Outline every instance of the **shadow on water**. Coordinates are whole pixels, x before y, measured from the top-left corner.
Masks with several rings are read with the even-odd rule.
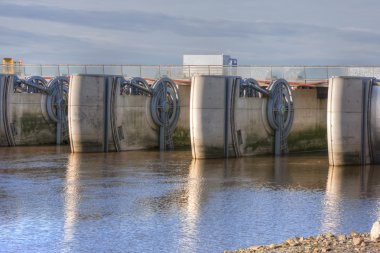
[[[219,252],[225,249],[243,248],[252,245],[279,242],[289,237],[314,235],[322,232],[343,233],[367,231],[374,220],[380,217],[380,166],[329,167],[326,154],[295,155],[284,157],[258,157],[235,159],[192,160],[190,151],[165,152],[139,151],[116,153],[70,154],[68,149],[46,148],[0,148],[0,231],[0,248],[10,252],[28,249],[32,251],[95,251],[136,252],[140,251],[173,252]]]

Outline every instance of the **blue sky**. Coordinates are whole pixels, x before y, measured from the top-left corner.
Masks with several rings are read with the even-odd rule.
[[[0,57],[22,58],[25,63],[44,64],[182,64],[182,54],[228,54],[238,59],[240,65],[380,65],[380,34],[377,13],[380,8],[380,1],[376,0],[251,0],[193,0],[189,1],[173,0],[150,1],[146,0],[133,1],[125,0],[68,0],[62,1],[40,0],[0,0]]]

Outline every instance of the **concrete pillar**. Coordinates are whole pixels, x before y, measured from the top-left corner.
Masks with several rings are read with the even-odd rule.
[[[13,135],[11,131],[11,126],[9,122],[9,101],[11,98],[9,97],[12,90],[13,79],[12,75],[0,75],[0,146],[13,146],[15,145]]]
[[[69,101],[68,106],[68,119],[70,143],[72,152],[102,152],[110,150],[108,146],[110,125],[109,118],[109,102],[110,97],[108,92],[109,86],[107,80],[108,77],[103,75],[72,75],[70,78]],[[113,146],[111,150],[115,149]]]
[[[370,134],[372,157],[372,162],[375,164],[380,164],[380,87],[376,84],[372,86],[372,91],[370,109],[371,113],[370,118]]]
[[[131,95],[121,94],[120,89],[122,80],[122,76],[86,75],[73,75],[70,79],[69,99],[68,108],[68,115],[71,150],[73,152],[102,152],[146,149],[157,148],[158,144],[158,130],[152,121],[150,113],[150,97],[142,95]]]
[[[231,107],[233,104],[233,98],[232,93],[240,81],[240,77],[220,76],[211,76],[205,75],[203,76],[196,76],[192,78],[192,86],[190,100],[190,132],[193,158],[206,158],[229,157],[236,157],[237,155],[233,146],[231,134]]]
[[[329,79],[328,107],[327,110],[327,129],[329,156],[329,161],[330,165],[366,164],[371,163],[369,140],[368,136],[369,108],[369,104],[371,85],[371,79],[362,77],[334,77]]]
[[[56,124],[48,117],[46,109],[46,95],[41,93],[25,93],[27,92],[17,93],[14,92],[14,79],[17,77],[13,75],[2,75],[0,78],[0,115],[0,145],[5,146],[42,145],[55,144],[56,134]]]

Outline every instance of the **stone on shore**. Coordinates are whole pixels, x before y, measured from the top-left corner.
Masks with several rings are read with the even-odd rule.
[[[353,245],[356,245],[354,246],[359,245],[363,242],[363,239],[359,237],[355,237],[351,240],[353,241]]]
[[[290,238],[281,244],[259,245],[250,247],[250,248],[233,251],[225,251],[225,252],[248,253],[265,253],[269,252],[274,253],[317,253],[321,252],[342,253],[352,252],[375,253],[380,252],[380,239],[377,241],[370,241],[370,233],[358,233],[354,232],[348,235],[334,235],[330,233],[306,238]]]
[[[380,221],[376,221],[373,225],[370,233],[370,237],[372,241],[376,241],[380,239]]]

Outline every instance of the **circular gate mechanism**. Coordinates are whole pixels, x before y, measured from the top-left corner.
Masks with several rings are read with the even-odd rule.
[[[291,88],[286,80],[280,79],[273,81],[268,88],[264,88],[259,85],[256,80],[250,78],[243,80],[240,86],[240,96],[250,97],[254,97],[255,95],[254,91],[259,93],[268,97],[266,112],[267,120],[271,129],[273,130],[275,138],[274,139],[274,149],[275,155],[279,155],[288,151],[287,142],[287,138],[293,123],[294,115],[294,108]]]
[[[42,92],[47,90],[48,84],[46,80],[43,77],[39,76],[30,76],[25,79],[26,83],[21,83],[21,86],[22,84],[24,90],[29,93],[42,93]]]
[[[68,139],[68,118],[67,120],[68,112],[68,100],[69,82],[69,78],[60,76],[51,80],[48,84],[48,93],[46,101],[46,107],[48,114],[49,118],[55,122],[56,122],[56,143],[59,144]]]
[[[66,121],[67,117],[68,97],[69,85],[69,81],[67,77],[57,77],[53,79],[48,83],[49,92],[47,98],[46,106],[49,117],[55,122],[62,120]]]
[[[68,134],[67,118],[68,112],[67,108],[68,106],[68,94],[69,78],[60,76],[54,78],[48,83],[43,77],[37,76],[30,76],[24,80],[16,78],[14,90],[15,92],[38,93],[42,93],[46,95],[46,103],[44,103],[49,119],[55,122],[57,127],[56,132],[56,143],[61,144],[63,140],[67,140]]]
[[[270,84],[268,88],[269,92],[269,98],[267,104],[267,116],[268,122],[270,126],[274,131],[275,139],[275,155],[279,155],[288,151],[287,142],[286,140],[288,136],[293,123],[294,115],[294,110],[292,94],[291,89],[287,81],[283,79],[278,79]]]
[[[124,80],[121,87],[120,94],[135,95],[144,95],[151,96],[150,107],[150,112],[153,122],[159,129],[159,141],[160,149],[164,150],[173,146],[172,139],[172,135],[176,127],[179,118],[180,110],[180,105],[178,89],[174,81],[169,78],[165,77],[155,81],[153,85],[149,85],[147,81],[140,77],[135,77]]]
[[[175,130],[179,117],[180,110],[179,101],[179,97],[178,90],[176,84],[170,79],[165,77],[158,80],[152,85],[152,89],[153,93],[151,102],[150,107],[152,117],[155,124],[160,127],[160,148],[164,150],[167,146],[172,148],[172,140],[171,136]]]

